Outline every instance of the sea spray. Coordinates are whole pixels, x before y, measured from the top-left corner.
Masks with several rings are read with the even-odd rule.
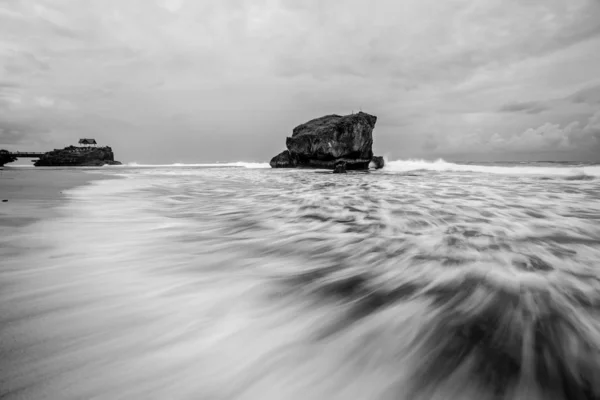
[[[600,165],[587,165],[583,164],[577,165],[561,165],[551,166],[535,164],[514,164],[506,165],[506,163],[488,164],[462,164],[447,162],[442,159],[431,161],[410,159],[406,160],[386,161],[384,170],[388,172],[427,171],[450,172],[465,172],[495,174],[520,175],[559,176],[579,176],[584,175],[592,177],[600,177]]]

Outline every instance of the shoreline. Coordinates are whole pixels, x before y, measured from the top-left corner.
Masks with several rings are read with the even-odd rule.
[[[64,191],[87,185],[94,181],[118,178],[109,174],[92,174],[82,170],[70,169],[60,169],[18,168],[5,167],[0,170],[0,235],[13,229],[23,227],[45,218],[51,218],[55,216],[55,209],[65,198]]]

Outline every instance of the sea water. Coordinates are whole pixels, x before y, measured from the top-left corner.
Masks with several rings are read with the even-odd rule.
[[[0,391],[7,399],[399,399],[600,399],[600,165],[533,163],[484,165],[415,161],[392,161],[382,170],[334,175],[327,171],[271,169],[261,164],[146,166],[134,165],[84,172],[117,176],[68,191],[54,218],[36,222],[2,239],[3,265],[0,273],[4,350]]]

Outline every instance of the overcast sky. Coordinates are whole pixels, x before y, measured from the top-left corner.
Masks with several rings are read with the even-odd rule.
[[[80,137],[95,137],[99,143],[111,145],[120,161],[148,163],[236,161],[266,161],[285,148],[285,139],[296,125],[327,113],[345,114],[361,109],[377,116],[374,152],[392,158],[442,158],[453,160],[600,159],[600,0],[339,0],[0,0],[0,148],[44,151],[76,143]]]

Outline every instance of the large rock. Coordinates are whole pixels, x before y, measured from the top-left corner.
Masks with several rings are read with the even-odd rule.
[[[345,116],[329,115],[309,121],[293,129],[292,136],[286,139],[287,150],[274,157],[269,164],[274,168],[289,167],[308,167],[333,169],[337,161],[343,161],[348,169],[368,169],[373,156],[372,148],[373,142],[372,132],[378,117],[362,112],[358,113]]]
[[[18,159],[17,158],[11,155],[10,155],[8,151],[3,149],[1,150],[0,151],[0,166],[4,166],[4,164],[10,163],[15,161]]]
[[[103,147],[82,147],[70,146],[63,149],[58,149],[45,153],[39,160],[34,163],[35,167],[42,166],[92,166],[115,165],[120,165],[121,163],[114,160],[114,155],[112,150],[109,146]]]

